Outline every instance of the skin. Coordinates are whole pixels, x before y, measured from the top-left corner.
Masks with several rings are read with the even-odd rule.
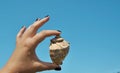
[[[35,50],[38,44],[42,42],[46,37],[51,36],[55,36],[60,35],[60,32],[56,30],[44,30],[38,33],[36,33],[39,28],[43,25],[49,20],[49,16],[46,17],[42,19],[40,19],[35,22],[27,28],[25,26],[21,28],[21,29],[18,33],[16,37],[16,47],[12,55],[9,60],[6,64],[2,69],[1,71],[0,69],[0,73],[34,73],[39,71],[52,70],[56,68],[57,68],[61,67],[57,65],[52,63],[44,62],[39,59],[38,58],[36,55]]]

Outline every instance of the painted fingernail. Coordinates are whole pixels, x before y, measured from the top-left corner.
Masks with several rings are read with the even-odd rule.
[[[41,18],[37,18],[36,21],[39,21],[40,19]]]
[[[62,65],[64,63],[62,62],[59,64]]]
[[[26,26],[22,26],[21,28],[25,27]]]
[[[49,15],[44,16],[47,17],[49,17]]]
[[[60,71],[61,69],[61,67],[59,67],[55,68],[56,71]]]
[[[57,30],[58,32],[62,32],[63,31]]]

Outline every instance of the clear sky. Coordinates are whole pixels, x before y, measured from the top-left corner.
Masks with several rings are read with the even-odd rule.
[[[24,25],[27,27],[34,22],[35,19],[39,17],[42,18],[47,15],[50,15],[50,19],[39,31],[47,29],[58,29],[62,31],[62,35],[65,39],[71,43],[70,51],[64,62],[62,66],[62,70],[58,72],[56,71],[45,71],[41,73],[115,73],[120,70],[120,0],[0,0],[0,52],[0,68],[2,68],[5,64],[11,55],[15,47],[15,39],[16,35],[20,28]],[[49,40],[53,37],[50,37],[45,40],[37,47],[36,52],[38,56],[41,60],[51,62],[51,60],[49,56],[49,45],[50,41]]]

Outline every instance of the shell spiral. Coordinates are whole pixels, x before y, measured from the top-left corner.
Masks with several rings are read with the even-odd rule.
[[[49,45],[50,51],[50,55],[52,62],[58,65],[61,65],[63,61],[67,55],[69,51],[69,47],[70,47],[69,43],[63,39],[63,38],[59,36],[60,37],[56,37],[52,39],[51,40],[50,47]]]

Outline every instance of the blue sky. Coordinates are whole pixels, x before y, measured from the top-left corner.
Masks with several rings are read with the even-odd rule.
[[[50,15],[50,19],[38,32],[45,29],[58,29],[62,31],[62,35],[65,39],[71,43],[70,51],[64,62],[62,66],[62,70],[58,72],[56,71],[45,71],[41,73],[114,73],[118,71],[120,71],[120,23],[120,0],[18,0],[0,0],[0,41],[0,68],[2,68],[8,60],[12,53],[15,47],[15,39],[16,35],[20,28],[24,25],[27,27],[34,22],[35,19],[39,17],[42,18],[47,15]],[[36,52],[38,56],[41,60],[51,62],[51,60],[49,56],[49,40],[53,37],[48,37],[37,47]]]

